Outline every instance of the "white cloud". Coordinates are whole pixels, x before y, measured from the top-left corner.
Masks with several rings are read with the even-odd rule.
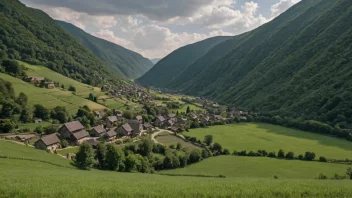
[[[287,10],[288,9],[295,4],[301,1],[302,0],[279,0],[281,1],[275,4],[271,7],[272,17],[276,17]]]
[[[131,43],[128,41],[124,39],[119,38],[115,35],[113,31],[105,29],[102,29],[97,32],[91,34],[97,37],[101,38],[105,40],[107,40],[116,44],[127,47],[131,47]]]

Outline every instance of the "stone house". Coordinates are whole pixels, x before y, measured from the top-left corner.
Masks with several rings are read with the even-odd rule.
[[[36,77],[32,76],[27,78],[27,82],[34,83],[32,84],[37,84],[42,83],[40,82],[45,80],[45,78],[43,77]]]
[[[60,141],[56,134],[49,134],[51,135],[44,136],[37,141],[36,141],[34,145],[36,149],[47,150],[53,152],[58,149],[61,148]]]
[[[132,129],[132,133],[131,136],[134,137],[139,136],[143,130],[143,125],[137,120],[130,120],[128,123]]]
[[[106,130],[105,130],[103,125],[99,125],[94,127],[90,130],[90,135],[94,137],[101,137],[105,134]]]
[[[108,131],[104,136],[104,137],[107,141],[111,141],[115,140],[117,136],[117,132],[116,132],[112,129]]]
[[[154,123],[155,125],[156,126],[161,127],[165,126],[166,122],[166,119],[162,116],[157,116],[157,117]]]
[[[78,121],[71,121],[73,122],[65,123],[59,130],[60,138],[63,139],[65,139],[75,144],[81,144],[85,139],[85,138],[89,136],[89,133],[85,131],[84,126]]]
[[[117,128],[115,131],[119,134],[124,134],[124,136],[131,136],[133,131],[133,130],[129,124],[127,123],[123,125],[122,126]]]

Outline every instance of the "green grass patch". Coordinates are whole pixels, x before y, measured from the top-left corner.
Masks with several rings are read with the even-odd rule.
[[[333,159],[352,159],[352,143],[345,140],[313,133],[287,128],[279,126],[261,123],[241,123],[238,124],[215,126],[207,128],[191,129],[189,133],[184,133],[184,135],[195,137],[198,139],[203,140],[205,135],[213,135],[214,141],[220,143],[223,147],[229,149],[232,153],[234,150],[239,151],[243,150],[252,151],[256,151],[260,149],[263,149],[269,152],[274,151],[277,153],[282,148],[286,153],[290,151],[294,152],[296,156],[303,154],[307,151],[315,152],[317,157],[322,156]]]
[[[74,154],[78,152],[79,148],[80,147],[72,147],[74,148],[69,148],[57,151],[57,153],[62,155],[65,156],[70,153],[74,153]]]
[[[31,130],[32,132],[36,127],[40,126],[45,127],[52,125],[50,122],[42,121],[44,122],[38,123],[21,123],[19,127],[22,128],[27,128]]]
[[[161,134],[160,136],[156,137],[156,140],[161,143],[167,146],[171,145],[175,145],[175,147],[177,143],[181,143],[183,147],[192,148],[201,149],[201,148],[190,143],[185,141],[182,139],[171,134]]]
[[[178,174],[208,175],[223,175],[227,177],[256,178],[272,178],[276,175],[281,179],[314,179],[321,173],[330,177],[334,176],[334,174],[344,175],[348,166],[346,165],[315,162],[311,162],[295,160],[282,160],[263,157],[245,157],[233,156],[222,156],[209,158],[201,162],[189,166],[185,168],[165,171],[161,171],[161,173]]]

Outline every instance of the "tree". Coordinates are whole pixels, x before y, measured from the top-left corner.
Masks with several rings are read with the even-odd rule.
[[[189,105],[188,107],[187,105],[186,114],[192,113],[191,112]]]
[[[327,162],[328,161],[325,157],[321,156],[319,158],[320,163],[321,162]]]
[[[106,158],[107,148],[106,144],[102,143],[99,143],[97,146],[97,148],[95,152],[95,158],[98,162],[99,164],[99,168],[103,170],[106,168]]]
[[[222,146],[218,143],[214,143],[212,147],[212,151],[215,155],[215,152],[217,154],[221,154],[222,152]]]
[[[69,115],[65,107],[62,107],[59,106],[55,107],[55,108],[51,110],[51,118],[54,119],[58,120],[61,123],[66,123],[69,119]]]
[[[44,134],[44,130],[42,126],[41,125],[37,126],[34,130],[34,132],[38,133],[39,134]]]
[[[143,156],[147,156],[152,152],[153,148],[153,143],[150,139],[146,138],[142,138],[142,139],[138,146],[139,148],[139,153]]]
[[[13,129],[15,129],[15,123],[10,120],[7,120],[0,123],[0,133],[7,133],[12,132]]]
[[[285,153],[281,148],[278,153],[278,158],[284,158],[285,157]]]
[[[44,120],[48,120],[50,117],[49,110],[48,110],[43,106],[39,104],[35,104],[37,105],[34,105],[34,113],[33,111],[34,117],[43,119]]]
[[[25,123],[31,122],[32,121],[32,117],[33,115],[31,111],[27,108],[24,108],[24,110],[23,108],[20,116],[20,120]]]
[[[130,111],[126,111],[124,112],[123,113],[123,117],[129,120],[133,118],[133,113]]]
[[[350,167],[349,167],[346,172],[346,173],[349,177],[352,181],[352,168]]]
[[[315,153],[313,152],[306,152],[304,158],[305,160],[310,161],[314,160],[315,158]]]
[[[64,139],[60,141],[61,146],[62,148],[66,148],[68,145],[68,144],[67,140]]]
[[[74,86],[70,85],[68,89],[68,91],[75,92],[76,92],[76,88]]]
[[[116,171],[121,170],[119,171],[123,171],[125,167],[124,163],[125,159],[125,156],[123,151],[112,144],[108,144],[107,146],[106,157],[106,168],[109,170]]]
[[[182,149],[182,145],[179,141],[176,146],[176,150],[180,150],[179,151]]]
[[[133,172],[136,168],[137,163],[137,159],[135,155],[134,154],[130,154],[126,157],[125,164],[125,171],[128,172]]]
[[[22,92],[21,92],[18,97],[16,101],[16,103],[24,107],[27,105],[28,99],[27,95]]]
[[[46,133],[47,135],[50,134],[56,133],[58,130],[59,129],[57,125],[51,125],[44,128],[45,135]]]
[[[190,165],[191,163],[195,163],[200,161],[202,160],[202,156],[201,151],[197,149],[192,149],[194,150],[191,150],[189,157],[189,161]]]
[[[285,156],[285,158],[290,159],[294,159],[294,153],[292,152],[288,152]]]
[[[76,164],[80,169],[89,170],[92,166],[94,162],[94,155],[92,147],[89,143],[85,142],[80,145],[79,150],[76,155],[75,162]]]
[[[213,136],[211,135],[207,135],[206,137],[205,135],[204,142],[205,144],[209,146],[210,146],[213,141]]]
[[[222,154],[225,155],[230,155],[230,151],[228,149],[224,149]]]

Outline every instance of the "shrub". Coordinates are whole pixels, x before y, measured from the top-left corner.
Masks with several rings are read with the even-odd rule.
[[[314,160],[315,158],[315,153],[313,152],[306,152],[304,158],[305,160],[310,161]]]
[[[284,158],[285,157],[285,153],[281,148],[278,153],[278,158]]]
[[[325,157],[321,156],[319,158],[320,163],[321,162],[327,162],[327,159]]]
[[[70,85],[68,89],[68,91],[75,92],[76,92],[76,88],[74,86]]]
[[[68,146],[68,142],[64,139],[60,141],[60,142],[62,148],[66,148]]]
[[[206,137],[205,135],[204,142],[207,146],[210,146],[213,141],[213,136],[211,135],[207,135]]]
[[[346,172],[347,176],[352,180],[352,168],[350,167],[349,167]]]
[[[294,159],[294,153],[292,152],[288,152],[285,156],[286,159]]]
[[[198,138],[192,137],[191,136],[190,140],[192,143],[196,143],[197,139]]]
[[[274,179],[279,179],[279,177],[275,175],[274,174]]]
[[[222,154],[225,155],[230,155],[230,151],[228,149],[224,149]]]
[[[85,142],[80,145],[79,150],[76,155],[75,163],[80,169],[89,170],[92,165],[93,165],[94,161],[94,155],[92,147],[89,143]]]
[[[170,145],[169,146],[170,149],[175,149],[175,145],[172,144]]]
[[[116,142],[115,140],[115,144],[119,145],[123,143],[121,140],[117,140]]]
[[[269,152],[268,157],[272,158],[276,158],[276,153],[274,152]]]
[[[318,177],[318,179],[323,180],[327,180],[329,178],[327,176],[321,173]]]
[[[182,148],[182,144],[181,143],[177,143],[176,148],[177,150],[181,150]]]
[[[346,176],[342,176],[335,173],[335,175],[330,179],[335,180],[341,180],[346,179]]]
[[[304,157],[301,153],[298,157],[299,160],[303,160],[304,158]]]
[[[130,138],[127,138],[123,140],[123,143],[130,143],[134,141]]]
[[[258,150],[258,153],[262,155],[260,156],[268,156],[268,155],[267,151],[263,150]]]

